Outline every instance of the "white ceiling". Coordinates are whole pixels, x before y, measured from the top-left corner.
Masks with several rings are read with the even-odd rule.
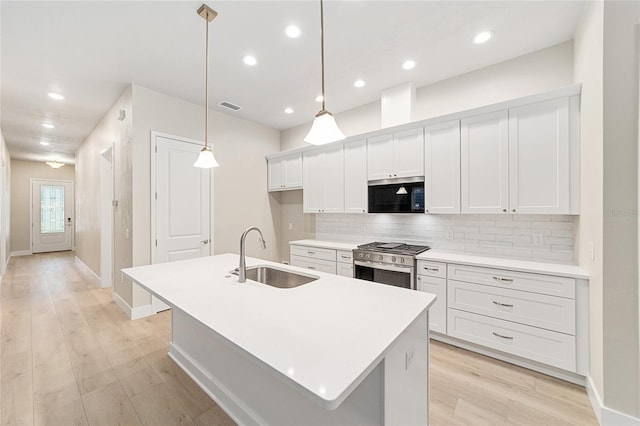
[[[204,20],[196,14],[201,1],[84,1],[58,2],[2,1],[0,5],[1,65],[1,127],[12,158],[39,161],[55,157],[73,163],[75,150],[131,82],[197,104],[204,105]],[[572,39],[583,5],[583,1],[400,1],[326,0],[325,5],[325,41],[327,109],[335,113],[378,100],[382,90],[411,80],[418,87]],[[310,121],[319,108],[313,97],[320,93],[319,1],[210,1],[206,3],[220,13],[210,25],[210,105],[226,112],[216,103],[225,100],[244,107],[232,114],[282,130]],[[496,37],[480,47],[471,43],[476,31],[491,28]],[[298,39],[288,39],[283,30],[291,23],[299,25],[303,34]],[[411,72],[400,69],[403,60],[413,58],[418,64]],[[248,67],[240,59],[250,53],[257,57],[258,66]],[[67,98],[62,102],[47,98],[48,91],[58,91]],[[358,78],[366,80],[366,87],[357,89],[352,84]],[[49,131],[40,125],[47,120],[57,126]],[[49,148],[38,144],[43,138],[51,142]],[[294,108],[294,114],[284,114],[284,107]]]

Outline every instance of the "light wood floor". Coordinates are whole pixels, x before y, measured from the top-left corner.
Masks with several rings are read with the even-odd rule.
[[[73,254],[66,252],[12,258],[0,286],[0,424],[73,425],[229,425],[234,423],[167,355],[171,328],[169,312],[136,321],[129,321],[111,300],[111,289],[98,289],[96,279],[75,264]],[[529,425],[584,425],[597,424],[584,389],[549,377],[440,343],[432,341],[430,423],[436,425],[497,425],[506,424]]]

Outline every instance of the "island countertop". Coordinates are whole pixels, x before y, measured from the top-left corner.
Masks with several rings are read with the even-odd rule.
[[[246,353],[273,369],[280,378],[330,409],[335,409],[383,358],[396,339],[436,300],[434,295],[315,271],[311,273],[305,269],[247,257],[247,266],[265,265],[319,277],[316,281],[294,288],[282,289],[248,280],[244,283],[238,283],[238,277],[228,273],[238,266],[239,256],[233,253],[214,256],[124,269],[123,273],[135,282],[171,306],[177,308],[220,335]]]

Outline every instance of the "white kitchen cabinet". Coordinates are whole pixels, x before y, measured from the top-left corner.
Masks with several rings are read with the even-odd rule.
[[[351,250],[337,250],[337,249],[291,244],[290,247],[290,264],[294,266],[335,274],[343,276],[353,277],[353,262]]]
[[[431,308],[429,312],[429,330],[435,332],[446,334],[447,330],[446,322],[447,320],[447,286],[446,273],[447,269],[446,264],[437,262],[425,261],[421,260],[417,262],[417,290],[430,293],[436,295],[436,300]]]
[[[425,213],[460,213],[460,120],[455,120],[425,128]]]
[[[303,172],[303,212],[308,213],[331,213],[344,212],[344,160],[342,143],[335,146],[329,146],[317,150],[305,152],[303,158],[304,165]]]
[[[569,98],[565,97],[515,108],[509,109],[509,185],[510,191],[509,208],[512,213],[543,214],[569,214],[570,204],[570,164],[569,159],[570,145],[569,122]]]
[[[366,139],[344,144],[344,172],[345,202],[344,209],[345,213],[366,213],[368,209],[367,201],[368,197],[367,174],[367,152]]]
[[[267,160],[268,178],[268,191],[277,191],[298,189],[302,188],[302,153],[272,158]]]
[[[509,177],[508,110],[503,110],[461,120],[461,213],[507,213],[509,205]]]
[[[424,135],[423,128],[418,128],[405,131],[371,138],[367,140],[367,158],[368,180],[374,180],[420,176],[424,176]]]
[[[337,275],[353,278],[354,274],[353,267],[353,251],[339,250],[337,252],[337,265],[336,263],[337,271]]]

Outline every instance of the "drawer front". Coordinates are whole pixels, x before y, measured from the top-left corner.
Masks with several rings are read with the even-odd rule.
[[[291,265],[312,270],[334,274],[336,274],[336,262],[329,261],[320,259],[315,259],[292,255],[291,256]]]
[[[446,279],[442,278],[437,278],[421,275],[417,275],[417,290],[434,294],[436,295],[436,299],[429,311],[429,330],[445,334],[446,333],[447,285]]]
[[[337,262],[337,275],[353,278],[353,265],[351,264]]]
[[[336,250],[319,248],[304,246],[293,245],[290,247],[291,255],[313,258],[314,259],[321,259],[336,262]]]
[[[420,275],[433,276],[431,277],[446,278],[447,276],[447,264],[445,263],[435,262],[420,260],[417,263],[417,269],[416,273]]]
[[[574,372],[576,371],[576,360],[575,337],[561,333],[550,331],[453,309],[448,309],[448,335],[491,348],[532,360]]]
[[[466,283],[453,280],[448,280],[448,307],[479,314],[516,322],[526,325],[543,328],[568,334],[575,335],[575,301],[570,299],[490,286]]]
[[[353,260],[353,253],[352,251],[342,250],[338,250],[337,253],[337,261],[339,262],[352,264]]]
[[[452,264],[448,264],[448,279],[452,280],[482,284],[499,287],[569,298],[575,298],[575,280],[571,278],[559,277],[548,275],[518,272],[496,269]]]

